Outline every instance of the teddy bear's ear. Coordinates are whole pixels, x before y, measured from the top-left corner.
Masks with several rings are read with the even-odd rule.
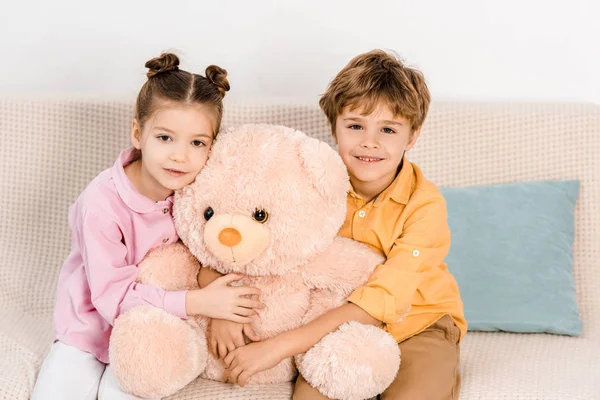
[[[341,196],[345,197],[350,187],[349,178],[347,171],[339,154],[326,143],[317,139],[302,135],[303,137],[296,136],[299,140],[298,144],[299,154],[302,161],[302,166],[308,180],[324,199],[328,200],[333,199],[337,200]]]

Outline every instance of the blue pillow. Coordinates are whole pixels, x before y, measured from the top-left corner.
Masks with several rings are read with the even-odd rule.
[[[582,324],[579,314],[573,271],[572,245],[574,238],[574,211],[579,189],[579,181],[539,181],[487,186],[440,188],[447,202],[448,220],[452,235],[451,249],[446,259],[448,267],[457,280],[464,303],[466,317],[471,331],[542,332],[578,336],[582,333]]]

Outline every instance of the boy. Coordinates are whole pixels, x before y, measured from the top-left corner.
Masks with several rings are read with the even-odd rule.
[[[334,78],[319,103],[328,119],[340,154],[349,172],[352,188],[348,196],[346,220],[339,234],[365,243],[385,257],[386,261],[375,270],[368,283],[350,295],[348,303],[330,311],[306,325],[268,340],[239,347],[224,357],[230,369],[230,381],[243,385],[254,373],[272,367],[284,358],[306,351],[328,333],[350,320],[381,326],[398,341],[403,361],[396,379],[382,395],[381,399],[436,400],[458,398],[460,379],[458,374],[459,356],[459,342],[466,332],[467,327],[457,284],[443,261],[449,250],[450,238],[444,199],[435,185],[425,179],[420,169],[405,158],[405,153],[413,147],[419,135],[429,107],[430,95],[422,74],[417,70],[406,67],[394,57],[379,49],[356,57]],[[294,399],[327,399],[300,376],[296,383]]]

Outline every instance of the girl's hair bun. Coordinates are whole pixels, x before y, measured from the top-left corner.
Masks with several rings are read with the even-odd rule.
[[[217,87],[222,96],[225,96],[226,92],[230,90],[230,85],[227,79],[227,70],[215,65],[211,65],[206,68],[205,75],[210,82]]]
[[[145,67],[149,69],[147,73],[147,77],[151,78],[159,74],[175,70],[177,70],[180,62],[179,58],[173,53],[164,53],[157,57],[150,60],[145,63]]]

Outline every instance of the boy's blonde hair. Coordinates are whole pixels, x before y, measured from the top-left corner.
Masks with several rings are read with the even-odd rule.
[[[421,127],[426,117],[430,102],[430,94],[422,73],[414,68],[406,67],[397,57],[382,50],[374,50],[355,57],[341,70],[331,82],[319,102],[321,108],[326,115],[334,133],[337,116],[341,114],[344,107],[350,106],[352,110],[362,106],[364,115],[370,114],[380,100],[385,101],[394,115],[406,118],[410,123],[413,131]]]

